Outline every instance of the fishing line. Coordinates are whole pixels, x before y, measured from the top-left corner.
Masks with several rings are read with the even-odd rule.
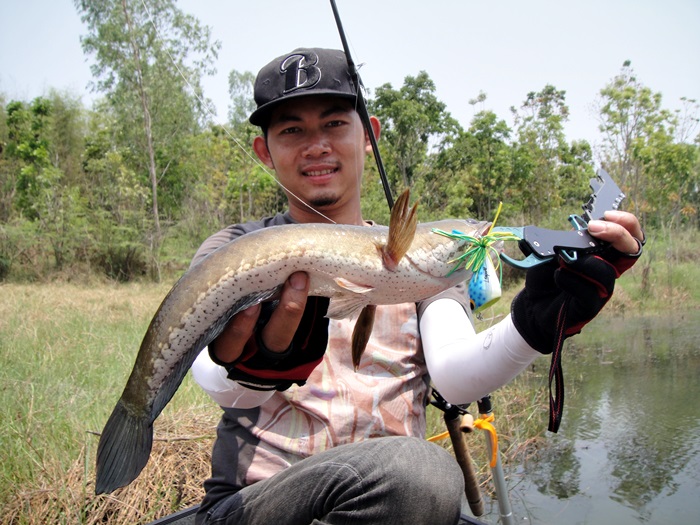
[[[208,115],[212,118],[213,122],[219,125],[224,131],[243,152],[249,158],[280,186],[283,190],[319,216],[331,223],[336,224],[333,220],[328,217],[298,196],[282,184],[277,177],[274,176],[261,161],[251,154],[249,150],[235,137],[229,131],[226,126],[222,124],[200,95],[196,91],[188,79],[182,71],[167,47],[164,47],[165,51],[171,62],[194,96],[200,103]],[[157,37],[160,41],[164,41],[154,21],[154,19],[144,0],[141,0],[142,5],[155,32]]]

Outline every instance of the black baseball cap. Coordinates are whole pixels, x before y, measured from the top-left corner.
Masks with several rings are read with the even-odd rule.
[[[297,97],[325,95],[355,99],[357,94],[349,72],[345,53],[339,50],[316,48],[298,48],[290,53],[280,56],[262,68],[256,78],[254,86],[254,99],[258,107],[250,116],[249,121],[256,126],[266,126],[269,120],[271,110],[280,103]]]

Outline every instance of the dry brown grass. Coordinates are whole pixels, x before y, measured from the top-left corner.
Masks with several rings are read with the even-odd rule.
[[[20,487],[0,514],[0,525],[97,524],[131,525],[148,523],[153,520],[199,503],[204,494],[201,483],[209,476],[211,455],[219,409],[213,408],[205,413],[198,407],[162,417],[156,422],[156,437],[149,462],[139,477],[131,484],[108,495],[94,496],[94,447],[85,447],[65,472],[57,465],[45,467],[36,484]],[[519,463],[531,457],[539,447],[539,437],[524,438],[520,434],[523,421],[532,417],[534,408],[525,397],[515,394],[508,402],[510,414],[497,416],[496,425],[499,431],[500,447],[504,464],[515,462]],[[467,444],[474,460],[480,484],[485,494],[494,496],[486,454],[485,441],[479,430],[467,436]],[[440,431],[439,412],[435,411],[434,432]],[[442,446],[451,451],[450,440],[442,440]]]
[[[0,437],[5,455],[0,486],[0,525],[91,524],[143,524],[199,502],[203,496],[202,482],[209,476],[211,450],[220,410],[198,389],[186,381],[171,404],[156,422],[156,440],[148,465],[134,483],[109,495],[94,496],[94,467],[97,438],[90,433],[99,430],[124,383],[144,328],[169,286],[165,285],[120,285],[78,286],[63,282],[39,285],[1,285],[4,300],[0,302],[0,341],[5,367],[0,372],[3,379]],[[520,462],[537,447],[531,437],[543,428],[536,415],[547,416],[543,397],[532,398],[526,384],[516,382],[493,395],[504,463]],[[484,437],[477,431],[467,439],[485,493],[491,492]],[[429,436],[445,429],[437,411],[431,410]],[[449,439],[441,444],[450,450]]]
[[[93,457],[87,457],[85,448],[65,473],[58,467],[46,469],[36,485],[19,488],[0,516],[0,523],[10,525],[82,524],[89,525],[101,524],[126,525],[143,524],[181,509],[197,504],[203,496],[202,482],[209,476],[211,452],[219,412],[218,407],[205,414],[183,411],[176,415],[158,420],[154,445],[149,462],[139,477],[130,485],[107,495],[94,496],[94,480]]]

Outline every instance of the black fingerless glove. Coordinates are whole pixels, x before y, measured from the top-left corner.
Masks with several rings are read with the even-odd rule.
[[[531,347],[544,354],[552,354],[552,362],[549,375],[550,399],[550,416],[549,431],[557,432],[560,423],[564,399],[563,373],[561,366],[561,350],[565,339],[580,332],[582,328],[596,316],[612,296],[616,279],[636,262],[642,252],[640,243],[638,254],[626,255],[610,247],[599,255],[583,255],[570,264],[558,258],[547,263],[530,268],[527,273],[524,289],[514,298],[511,308],[511,317],[516,328]],[[552,383],[556,382],[556,397],[552,393]]]
[[[599,255],[582,256],[573,263],[566,263],[558,257],[550,262],[530,268],[526,276],[525,287],[513,300],[511,308],[512,319],[519,332],[532,347],[543,354],[551,354],[561,338],[567,338],[580,332],[582,328],[600,312],[612,295],[616,279],[636,262],[641,254],[642,247],[641,242],[637,254],[626,255],[610,247]]]
[[[557,260],[530,268],[526,276],[525,288],[514,298],[511,308],[512,319],[520,334],[534,349],[544,354],[552,353],[560,337],[566,338],[579,333],[584,326],[597,315],[612,295],[618,271],[607,261],[597,256],[585,256],[570,264]]]
[[[282,353],[274,352],[266,348],[260,336],[262,329],[269,319],[277,303],[263,303],[260,315],[254,335],[246,344],[240,357],[232,363],[224,363],[217,360],[213,352],[209,352],[213,361],[225,367],[228,373],[228,378],[254,390],[286,390],[294,384],[303,385],[315,367],[320,363],[327,348],[329,319],[325,317],[329,302],[326,297],[308,297],[303,316],[289,348]]]

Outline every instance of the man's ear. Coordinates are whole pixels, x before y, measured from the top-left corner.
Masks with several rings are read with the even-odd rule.
[[[370,116],[370,124],[374,133],[375,138],[378,140],[381,132],[381,124],[379,120],[374,116]],[[366,150],[367,154],[372,153],[372,149],[370,139],[368,134],[365,129]]]
[[[253,149],[260,161],[264,163],[267,167],[274,170],[275,168],[267,144],[267,142],[263,136],[256,136],[252,143]]]

